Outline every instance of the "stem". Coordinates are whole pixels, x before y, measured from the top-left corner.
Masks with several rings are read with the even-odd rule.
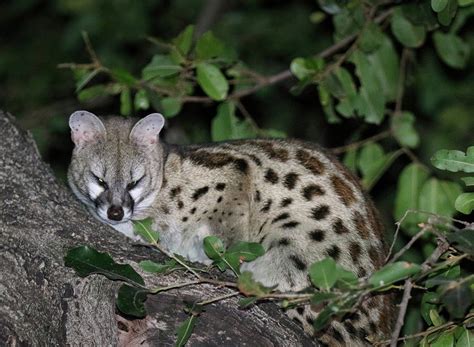
[[[232,293],[225,294],[221,296],[220,296],[207,300],[199,302],[197,305],[201,305],[202,306],[213,303],[219,301],[227,299],[241,294],[238,292],[234,292]]]
[[[387,130],[362,140],[346,145],[338,147],[331,148],[330,151],[335,154],[341,154],[350,150],[355,149],[361,147],[367,143],[371,142],[375,142],[381,140],[390,136],[391,134],[391,130]]]
[[[411,297],[411,291],[413,286],[412,281],[409,279],[405,281],[403,297],[400,304],[400,308],[396,323],[395,328],[391,336],[390,347],[397,347],[397,341],[401,331],[401,329],[404,323],[404,320],[408,304]]]

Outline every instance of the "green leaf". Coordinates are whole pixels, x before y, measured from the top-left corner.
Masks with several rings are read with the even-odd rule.
[[[255,281],[252,276],[251,272],[246,271],[242,273],[238,276],[237,284],[239,291],[243,294],[247,296],[254,296],[258,298],[262,297],[271,292],[274,289],[263,286],[261,283]]]
[[[402,261],[388,264],[371,275],[369,279],[369,284],[375,287],[384,286],[398,281],[404,279],[409,276],[416,274],[421,271],[421,267],[417,264]]]
[[[462,40],[462,38],[452,33],[444,33],[440,31],[436,31],[433,36],[434,44],[437,52],[440,58],[450,67],[458,69],[462,69],[466,67],[470,53],[470,48],[468,44]]]
[[[173,61],[170,56],[166,55],[154,55],[151,61],[142,71],[142,76],[144,80],[149,81],[159,77],[169,77],[174,75],[181,71],[182,67]]]
[[[128,116],[131,114],[132,110],[132,106],[131,93],[129,88],[128,87],[124,87],[121,92],[120,97],[120,109],[121,115]]]
[[[197,41],[195,50],[196,52],[196,57],[200,60],[208,60],[213,58],[217,58],[222,61],[226,63],[230,63],[236,59],[236,54],[234,50],[230,47],[220,40],[216,38],[212,32],[208,31],[201,36]]]
[[[448,0],[431,0],[431,7],[434,12],[440,12],[445,9],[448,4]]]
[[[79,276],[84,277],[91,274],[101,274],[112,280],[120,280],[139,285],[144,285],[144,280],[129,264],[116,264],[110,255],[106,253],[101,253],[91,247],[85,246],[79,246],[68,251],[64,259],[65,261],[65,266],[73,268],[77,272]]]
[[[462,171],[468,173],[474,173],[474,145],[468,148],[466,153],[456,150],[447,150],[445,149],[437,151],[431,159],[432,164],[437,168],[443,170],[447,170],[453,172],[457,172]]]
[[[363,52],[369,53],[375,50],[380,47],[384,38],[383,32],[377,24],[372,22],[365,26],[361,34],[359,46]]]
[[[226,250],[226,254],[234,254],[239,257],[239,260],[247,262],[252,261],[261,256],[266,252],[263,247],[260,243],[248,242],[239,241],[230,247]]]
[[[210,259],[215,260],[220,260],[224,254],[225,250],[222,240],[215,236],[208,236],[203,239],[204,250],[206,254]]]
[[[77,78],[76,85],[76,89],[75,91],[76,93],[83,89],[97,74],[101,72],[101,69],[95,69],[89,72],[88,70],[77,69],[76,72]]]
[[[462,213],[468,215],[474,210],[474,193],[463,193],[456,198],[455,203],[455,209]]]
[[[474,177],[464,177],[462,178],[461,178],[466,186],[474,186]]]
[[[342,289],[348,289],[353,288],[357,285],[358,281],[358,277],[352,272],[345,269],[338,264],[336,265],[337,279],[335,286]]]
[[[432,342],[430,346],[433,347],[453,347],[454,345],[454,334],[451,332],[443,331],[440,336],[439,336]]]
[[[357,164],[362,174],[362,185],[369,190],[373,187],[383,174],[400,153],[396,152],[385,154],[381,146],[375,143],[367,143],[360,151]]]
[[[448,0],[447,6],[441,11],[437,13],[438,20],[440,24],[446,26],[450,25],[452,21],[456,14],[458,5],[457,0]]]
[[[178,327],[177,332],[177,340],[175,346],[178,347],[184,347],[189,339],[194,329],[197,320],[197,316],[196,315],[192,315],[188,318]]]
[[[302,80],[313,77],[323,69],[325,64],[323,59],[318,57],[304,58],[299,57],[294,59],[293,59],[290,65],[290,69],[293,74],[300,80]]]
[[[225,102],[219,105],[216,117],[212,120],[211,129],[212,141],[221,141],[231,139],[254,138],[258,135],[257,130],[247,119],[241,120],[235,115],[235,103],[228,101],[230,102]]]
[[[440,180],[432,177],[430,180],[426,181],[421,190],[419,205],[421,210],[437,214],[448,217],[452,217],[455,212],[454,204],[457,196],[462,192],[459,184],[452,182]]]
[[[357,174],[357,170],[358,154],[357,149],[349,149],[344,156],[343,161],[343,163],[352,173]]]
[[[393,133],[400,145],[405,146],[410,148],[414,148],[418,146],[419,142],[419,136],[414,127],[415,118],[413,114],[409,112],[404,112],[396,116],[392,117],[392,126]]]
[[[141,220],[137,220],[133,221],[134,232],[141,237],[146,241],[150,243],[154,243],[158,242],[159,238],[159,236],[158,232],[157,232],[152,229],[153,219],[151,218],[146,218],[148,219]]]
[[[315,306],[321,303],[337,298],[337,294],[332,292],[315,292],[313,296],[311,298],[311,305]]]
[[[253,297],[247,297],[249,298],[244,298],[240,299],[238,303],[241,309],[242,308],[246,308],[254,304],[258,299],[259,298]]]
[[[431,321],[430,312],[433,310],[438,308],[438,301],[439,297],[437,293],[433,292],[427,292],[423,294],[421,304],[420,311],[423,318],[426,322],[429,325],[433,325],[433,322]]]
[[[84,90],[79,91],[78,96],[79,101],[83,102],[91,100],[101,96],[107,95],[107,87],[104,85],[96,85],[91,87],[83,89]]]
[[[148,291],[146,290],[125,284],[123,284],[118,291],[116,303],[117,307],[122,313],[140,318],[146,317],[146,311],[144,305],[144,303],[147,297]]]
[[[150,102],[147,96],[146,90],[142,89],[135,94],[134,104],[135,110],[139,110],[141,109],[145,110],[149,108],[150,106]]]
[[[430,319],[434,326],[438,326],[444,324],[445,322],[436,309],[431,309],[429,313]]]
[[[333,258],[326,258],[322,260],[314,263],[310,267],[309,273],[311,281],[315,286],[324,291],[329,291],[333,287],[336,282],[338,278],[336,268],[336,264]]]
[[[447,239],[454,244],[457,249],[471,255],[474,255],[474,230],[470,229],[463,229],[447,235]]]
[[[170,259],[164,263],[157,263],[150,260],[144,260],[142,261],[138,264],[142,270],[152,273],[164,273],[176,268],[177,267],[177,263],[174,259]]]
[[[404,16],[401,8],[397,8],[394,13],[391,20],[391,29],[394,35],[398,40],[402,44],[407,47],[412,48],[420,47],[424,43],[426,36],[426,28],[422,25],[415,25]]]
[[[200,63],[197,67],[197,79],[199,84],[204,91],[208,96],[214,100],[219,101],[225,99],[227,95],[229,87],[228,83],[225,77],[221,71],[215,65],[207,63]]]
[[[165,117],[170,118],[178,114],[181,110],[183,104],[180,98],[170,97],[166,97],[161,100],[161,104],[163,108],[163,113]]]
[[[137,81],[136,79],[131,73],[124,69],[118,68],[114,69],[113,68],[110,72],[112,76],[116,81],[129,87],[133,86]]]
[[[434,274],[430,275],[428,279],[425,282],[425,287],[428,288],[433,288],[433,287],[445,284],[449,284],[450,283],[454,280],[460,277],[461,273],[459,264],[458,265],[450,267],[451,268],[441,270],[441,272],[437,272]]]
[[[339,313],[340,309],[336,304],[331,304],[327,306],[320,312],[319,312],[317,317],[314,321],[313,326],[316,332],[326,327],[330,320],[332,316],[336,315]]]
[[[194,25],[188,25],[173,41],[174,44],[177,48],[180,53],[185,56],[188,54],[191,48],[194,31]]]
[[[458,5],[462,7],[469,6],[473,4],[474,4],[474,0],[458,0]]]
[[[463,318],[467,310],[472,304],[474,300],[474,292],[470,286],[474,284],[474,280],[471,279],[471,281],[454,281],[447,285],[443,286],[443,294],[440,299],[452,317],[457,318]]]
[[[463,330],[460,336],[457,340],[456,343],[455,347],[474,347],[474,332],[464,327],[463,326]]]
[[[419,196],[424,183],[428,178],[428,172],[420,165],[413,163],[406,166],[402,171],[398,179],[397,191],[395,199],[394,218],[398,221],[402,218],[408,209],[419,210]],[[418,231],[417,224],[421,221],[419,215],[412,213],[407,215],[402,224],[403,229],[409,231],[410,236]]]

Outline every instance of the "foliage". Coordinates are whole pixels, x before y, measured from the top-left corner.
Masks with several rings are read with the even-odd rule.
[[[164,114],[182,142],[264,137],[296,136],[338,148],[331,148],[371,192],[389,227],[388,241],[395,230],[393,251],[405,250],[389,270],[395,281],[390,285],[399,290],[401,281],[412,280],[427,290],[414,289],[417,293],[408,308],[403,334],[420,334],[421,344],[448,345],[470,340],[467,321],[473,314],[455,299],[472,295],[470,237],[474,199],[472,119],[474,79],[472,54],[474,1],[470,0],[423,0],[414,2],[321,0],[312,2],[228,2],[210,27],[202,28],[198,14],[206,8],[202,1],[86,1],[56,0],[42,3],[36,0],[18,0],[8,5],[0,4],[1,25],[5,26],[3,42],[8,46],[0,57],[0,74],[5,87],[0,92],[1,103],[14,112],[24,114],[22,121],[33,133],[43,154],[61,176],[64,172],[69,153],[64,141],[68,130],[65,115],[69,108],[93,108],[128,115],[158,111]],[[355,290],[350,275],[327,260],[310,268],[312,283],[322,291],[310,300],[329,302],[343,313],[353,303],[354,295],[367,287],[358,283]],[[219,241],[210,239],[207,244],[216,266],[236,272],[247,251],[260,255],[253,244],[237,249],[219,247]],[[456,265],[447,265],[433,273],[411,264],[422,264],[437,248],[440,239],[453,245],[439,263],[457,260]],[[143,270],[158,274],[185,269],[190,266],[181,258],[171,254],[170,260],[162,264],[146,261],[140,265]],[[149,224],[136,225],[136,232],[149,243],[159,247],[159,237]],[[103,257],[82,248],[75,256],[93,262]],[[54,65],[63,61],[77,61],[60,65],[73,71],[74,82]],[[144,291],[133,293],[129,287],[141,288],[128,282],[121,292],[142,299]],[[268,291],[245,280],[242,285],[266,296]],[[192,309],[187,327],[193,326],[199,310]],[[241,305],[252,305],[259,298],[250,296]],[[322,325],[330,317],[329,310],[317,323]],[[17,25],[20,16],[28,16],[28,23]],[[93,271],[85,261],[83,275]],[[75,89],[79,102],[70,100]],[[75,264],[71,253],[67,264]]]

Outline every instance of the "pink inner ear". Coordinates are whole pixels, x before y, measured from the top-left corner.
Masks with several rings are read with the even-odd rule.
[[[89,142],[95,139],[95,137],[93,133],[87,131],[83,131],[76,128],[72,131],[71,132],[71,138],[73,142],[77,145],[83,144],[84,143]]]

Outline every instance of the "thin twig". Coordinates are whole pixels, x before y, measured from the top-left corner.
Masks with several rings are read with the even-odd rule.
[[[234,297],[241,294],[238,292],[232,292],[234,293],[230,293],[219,296],[208,300],[202,301],[196,304],[202,306],[210,304],[215,302],[224,300],[229,298]]]
[[[404,92],[404,88],[406,76],[406,67],[408,58],[410,51],[408,48],[404,48],[402,52],[401,61],[400,59],[399,77],[395,107],[394,112],[394,116],[398,116],[401,113]]]
[[[401,331],[401,329],[404,323],[404,320],[408,304],[411,297],[411,291],[413,285],[411,279],[407,279],[405,282],[403,295],[402,300],[400,304],[400,308],[393,333],[392,332],[391,338],[390,347],[397,347],[397,341]]]
[[[391,131],[390,130],[386,130],[375,135],[369,137],[365,139],[342,146],[338,147],[331,148],[330,151],[335,154],[341,154],[353,149],[356,149],[370,142],[375,142],[381,140],[390,136],[391,135]]]
[[[407,250],[411,248],[414,243],[430,229],[431,229],[431,225],[426,225],[428,226],[423,227],[418,233],[414,235],[404,247],[393,256],[389,263],[393,263],[394,262],[404,254]]]

